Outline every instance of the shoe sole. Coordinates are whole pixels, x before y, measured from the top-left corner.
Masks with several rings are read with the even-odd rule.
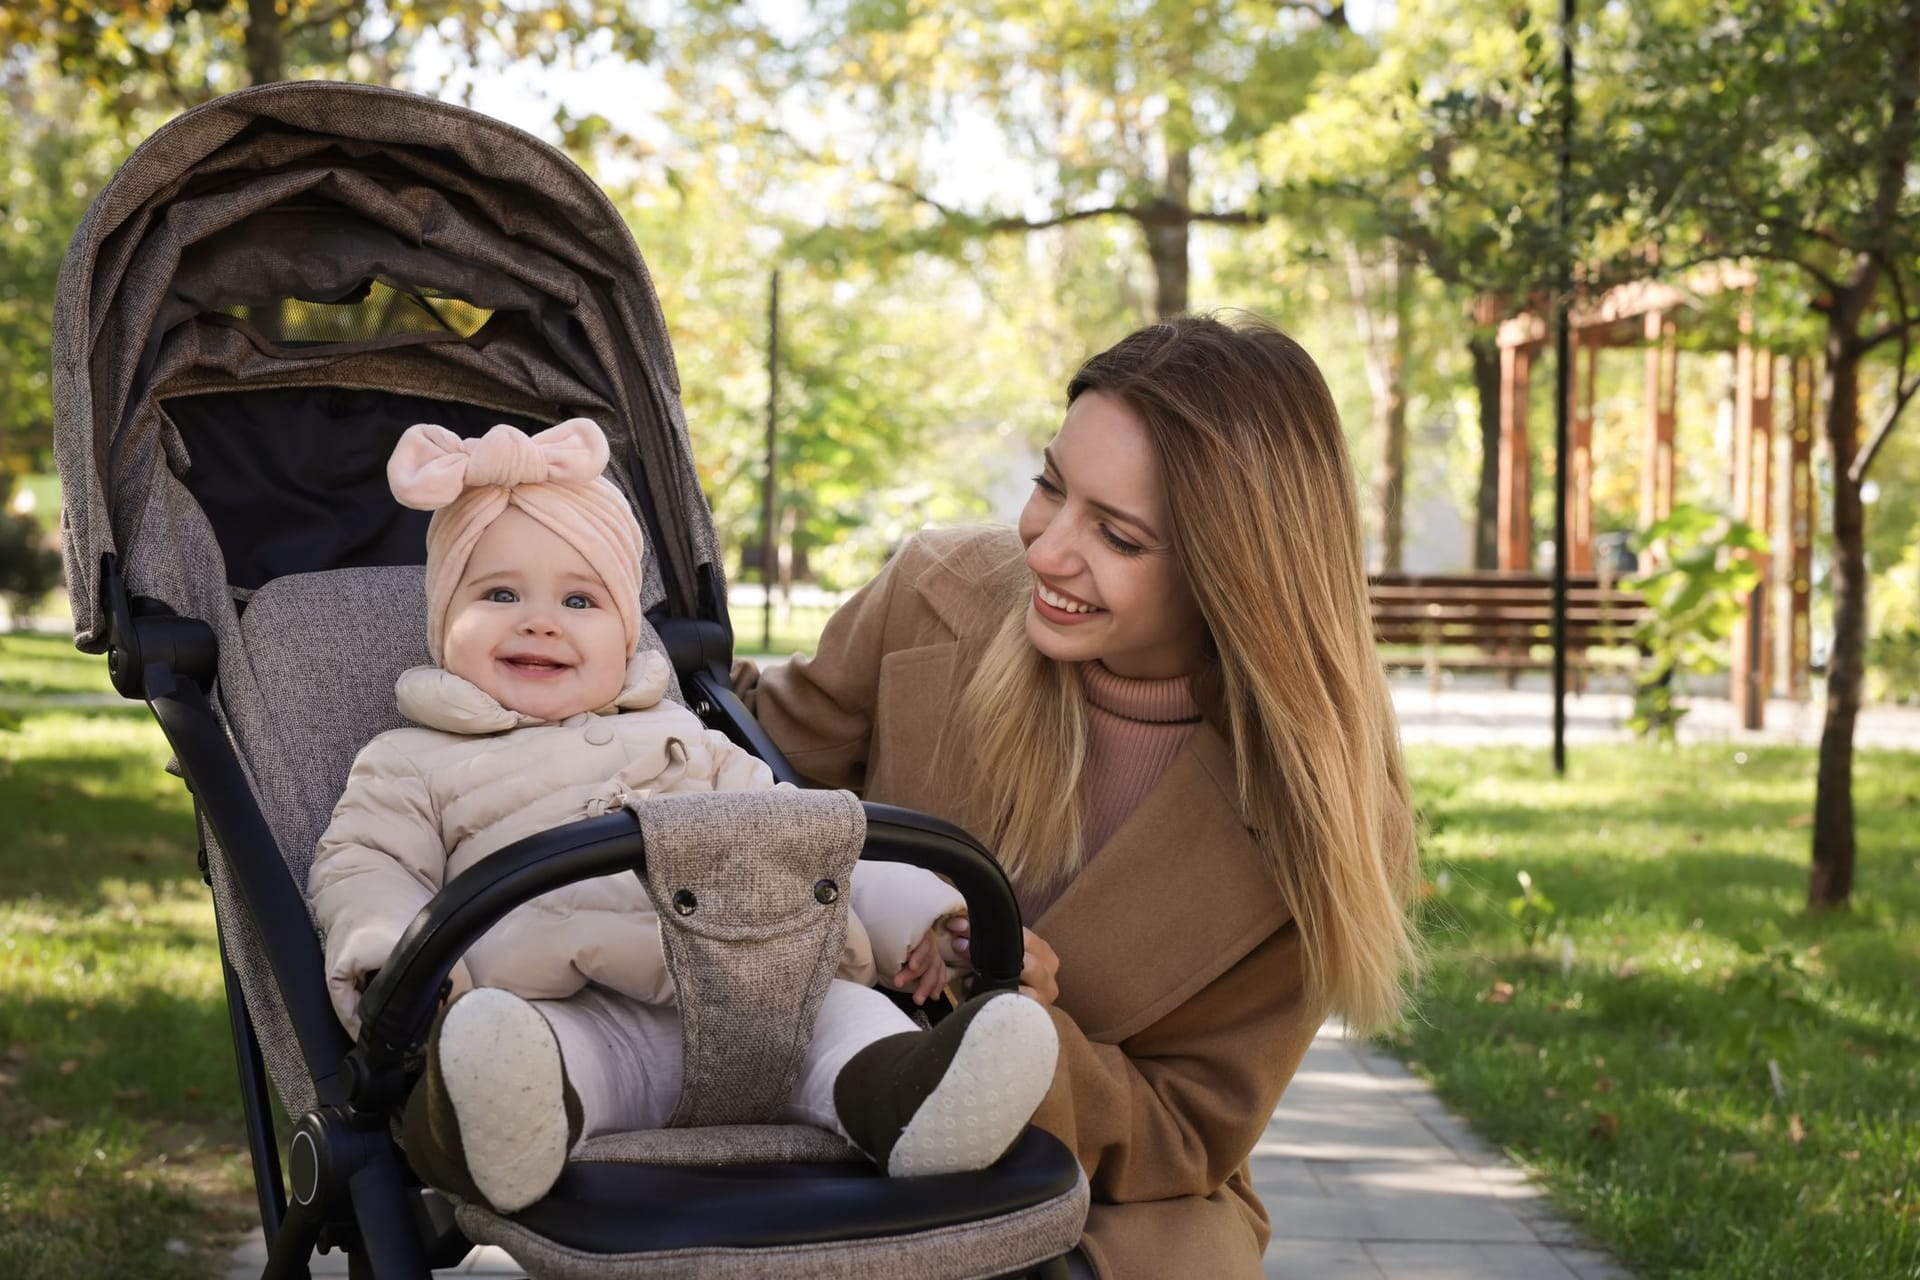
[[[1008,995],[991,1000],[973,1017],[943,1078],[906,1124],[889,1155],[887,1171],[890,1176],[921,1176],[983,1169],[995,1162],[1022,1132],[1052,1084],[1059,1044],[1051,1018],[1041,1005],[1023,996]]]
[[[564,1169],[569,1146],[562,1060],[559,1043],[543,1017],[530,1004],[507,992],[483,987],[470,991],[449,1009],[437,1042],[440,1077],[453,1108],[469,1174],[489,1205],[501,1213],[513,1213],[546,1196]]]

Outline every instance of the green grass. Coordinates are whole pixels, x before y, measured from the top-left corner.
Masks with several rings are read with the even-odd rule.
[[[0,634],[0,699],[49,694],[113,694],[105,657],[78,652],[68,634],[15,632]]]
[[[8,816],[0,857],[0,1158],[0,1276],[198,1278],[217,1271],[234,1232],[245,1228],[251,1203],[210,901],[195,868],[190,803],[179,781],[161,772],[167,752],[143,708],[28,712],[17,730],[0,732],[0,811]],[[70,674],[56,662],[35,684],[63,685]]]
[[[736,656],[758,658],[770,656],[784,657],[796,653],[812,653],[817,646],[819,634],[834,611],[829,607],[796,605],[783,610],[776,604],[771,644],[767,640],[763,609],[758,606],[737,606],[730,608],[730,619],[734,632]]]
[[[1813,758],[1805,749],[1695,748],[1675,754],[1618,746],[1577,751],[1568,781],[1554,781],[1541,752],[1414,749],[1415,790],[1429,825],[1427,929],[1436,954],[1417,1018],[1391,1041],[1480,1132],[1536,1168],[1557,1200],[1628,1264],[1653,1277],[1920,1277],[1920,840],[1920,753],[1862,752],[1856,767],[1860,873],[1852,910],[1810,918],[1803,912]],[[1552,906],[1514,909],[1523,870]]]

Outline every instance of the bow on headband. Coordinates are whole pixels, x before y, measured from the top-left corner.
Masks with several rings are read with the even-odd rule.
[[[609,461],[609,450],[604,434],[591,419],[573,418],[529,436],[511,425],[496,425],[479,439],[464,439],[442,426],[419,423],[405,431],[388,464],[388,479],[395,498],[408,508],[433,511],[450,504],[468,488],[544,483],[588,485],[601,476]]]

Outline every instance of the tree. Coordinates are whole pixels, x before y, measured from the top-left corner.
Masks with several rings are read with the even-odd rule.
[[[295,77],[345,77],[379,83],[404,83],[408,59],[421,39],[430,34],[470,66],[490,56],[554,63],[590,46],[596,52],[643,61],[652,51],[653,29],[631,0],[604,3],[558,0],[509,5],[493,0],[172,0],[110,0],[78,5],[65,0],[11,0],[0,11],[0,48],[29,52],[97,96],[112,114],[124,120],[171,114],[237,88]]]
[[[1404,0],[1365,67],[1325,69],[1303,110],[1265,140],[1261,167],[1291,221],[1348,244],[1400,246],[1373,254],[1388,259],[1403,251],[1456,292],[1479,405],[1480,480],[1476,496],[1476,566],[1494,567],[1500,426],[1500,354],[1494,338],[1497,325],[1551,289],[1559,242],[1553,222],[1555,140],[1547,122],[1556,118],[1559,74],[1546,4],[1493,5],[1463,14],[1458,4]],[[1389,416],[1406,393],[1383,382],[1376,396],[1377,432],[1384,441],[1394,435]],[[1391,516],[1384,497],[1399,479],[1390,473],[1375,488],[1383,528]],[[1576,229],[1576,244],[1591,234],[1590,218]]]
[[[1862,687],[1868,592],[1860,484],[1920,385],[1910,356],[1920,329],[1920,185],[1915,153],[1920,102],[1920,0],[1830,5],[1804,0],[1672,0],[1639,10],[1621,30],[1621,65],[1629,74],[1609,132],[1631,150],[1641,173],[1625,202],[1631,239],[1658,245],[1668,270],[1707,259],[1744,258],[1791,267],[1804,281],[1806,304],[1823,324],[1825,373],[1822,432],[1833,465],[1832,586],[1833,638],[1818,769],[1808,901],[1811,910],[1846,904],[1854,882],[1853,738]],[[1860,404],[1863,365],[1871,355],[1896,351],[1895,389],[1886,412],[1862,444]]]
[[[51,321],[55,283],[68,236],[83,215],[91,195],[109,177],[123,150],[82,89],[61,82],[45,67],[20,67],[0,72],[0,92],[5,94],[6,111],[0,115],[0,266],[0,500],[8,493],[10,476],[49,468],[52,456]]]
[[[1121,223],[1137,234],[1153,271],[1153,314],[1184,312],[1190,303],[1191,234],[1197,225],[1253,226],[1267,216],[1249,148],[1262,132],[1296,109],[1319,64],[1354,48],[1343,7],[1250,0],[1102,0],[1070,6],[1007,0],[936,6],[903,0],[829,0],[812,8],[819,28],[786,39],[732,10],[708,21],[704,47],[750,45],[760,103],[758,118],[783,134],[797,153],[833,168],[858,167],[868,192],[848,222],[915,248],[953,248],[976,238],[1095,222]],[[991,134],[1010,174],[1031,175],[1040,193],[1031,199],[966,189],[944,180],[942,161],[962,140]],[[794,105],[804,100],[825,125],[809,131],[793,124]]]

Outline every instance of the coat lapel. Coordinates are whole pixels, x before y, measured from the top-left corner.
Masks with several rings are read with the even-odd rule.
[[[1216,730],[1203,723],[1124,824],[1032,927],[1060,955],[1059,1004],[1092,1039],[1117,1044],[1189,999],[1289,918],[1260,852],[1235,813],[1233,772],[1225,743]]]

